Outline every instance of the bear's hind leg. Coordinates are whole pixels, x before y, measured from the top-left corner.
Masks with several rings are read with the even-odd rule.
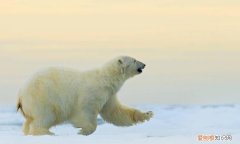
[[[30,135],[54,135],[54,133],[50,132],[49,129],[52,125],[45,123],[40,119],[36,119],[38,120],[33,120],[33,121],[30,126],[29,136]]]
[[[30,127],[31,121],[32,123],[32,118],[26,118],[26,121],[24,122],[23,129],[24,134],[27,135],[29,134]]]
[[[54,135],[54,133],[50,132],[48,128],[41,128],[37,127],[39,128],[35,127],[31,127],[29,135]]]
[[[34,118],[30,125],[30,129],[29,134],[32,135],[54,135],[54,133],[50,132],[49,129],[51,127],[54,125],[55,125],[55,121],[56,119],[54,114],[50,112],[47,113],[49,114],[43,114],[47,117],[38,117]]]

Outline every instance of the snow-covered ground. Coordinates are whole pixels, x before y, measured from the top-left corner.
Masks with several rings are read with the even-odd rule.
[[[78,129],[73,128],[70,124],[64,124],[54,127],[51,130],[57,135],[53,136],[24,136],[21,130],[21,126],[24,120],[22,116],[12,107],[0,107],[0,144],[131,144],[177,144],[212,143],[216,144],[223,143],[228,143],[235,144],[240,143],[240,105],[216,105],[194,106],[183,106],[173,105],[169,106],[157,105],[145,105],[136,107],[146,111],[151,110],[155,113],[154,117],[148,122],[130,127],[117,127],[106,123],[99,118],[98,121],[98,127],[95,133],[89,136],[77,135]],[[210,138],[209,136],[219,136],[220,140],[215,140],[210,141],[210,139],[202,141],[198,141],[199,135],[201,135]],[[230,136],[233,140],[221,140],[227,137],[224,136]]]

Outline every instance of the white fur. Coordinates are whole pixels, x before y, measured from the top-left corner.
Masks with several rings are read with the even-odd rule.
[[[140,68],[144,68],[144,64],[130,57],[123,56],[112,60],[101,68],[85,72],[81,72],[76,70],[57,68],[50,68],[44,71],[38,73],[20,90],[19,94],[18,105],[26,119],[23,130],[26,135],[33,135],[54,134],[49,131],[49,128],[57,124],[67,121],[73,124],[73,127],[82,128],[79,134],[88,135],[94,132],[97,126],[96,120],[99,113],[107,121],[119,126],[128,126],[145,120],[149,120],[152,116],[152,112],[143,113],[135,109],[129,108],[120,104],[120,103],[117,99],[116,94],[127,79],[139,73],[136,69]]]

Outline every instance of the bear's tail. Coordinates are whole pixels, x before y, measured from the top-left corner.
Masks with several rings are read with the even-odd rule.
[[[23,110],[21,100],[22,99],[18,98],[17,105],[17,111],[19,111],[19,109],[25,118],[26,116]]]

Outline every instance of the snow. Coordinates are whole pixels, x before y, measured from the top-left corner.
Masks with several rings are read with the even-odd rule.
[[[77,135],[78,129],[74,128],[69,124],[64,124],[54,127],[50,130],[55,133],[55,136],[24,136],[21,130],[21,127],[24,119],[21,114],[17,113],[14,107],[0,107],[0,144],[68,144],[78,144],[82,143],[93,144],[158,144],[162,143],[165,144],[177,144],[181,143],[188,144],[208,143],[215,144],[224,143],[235,144],[240,141],[240,105],[204,105],[200,106],[168,105],[138,105],[136,107],[144,111],[150,110],[154,112],[154,116],[150,121],[130,127],[117,127],[110,124],[106,123],[99,117],[98,122],[98,127],[95,133],[89,136]],[[221,136],[228,135],[232,135],[232,140],[198,141],[198,135],[217,135]]]

